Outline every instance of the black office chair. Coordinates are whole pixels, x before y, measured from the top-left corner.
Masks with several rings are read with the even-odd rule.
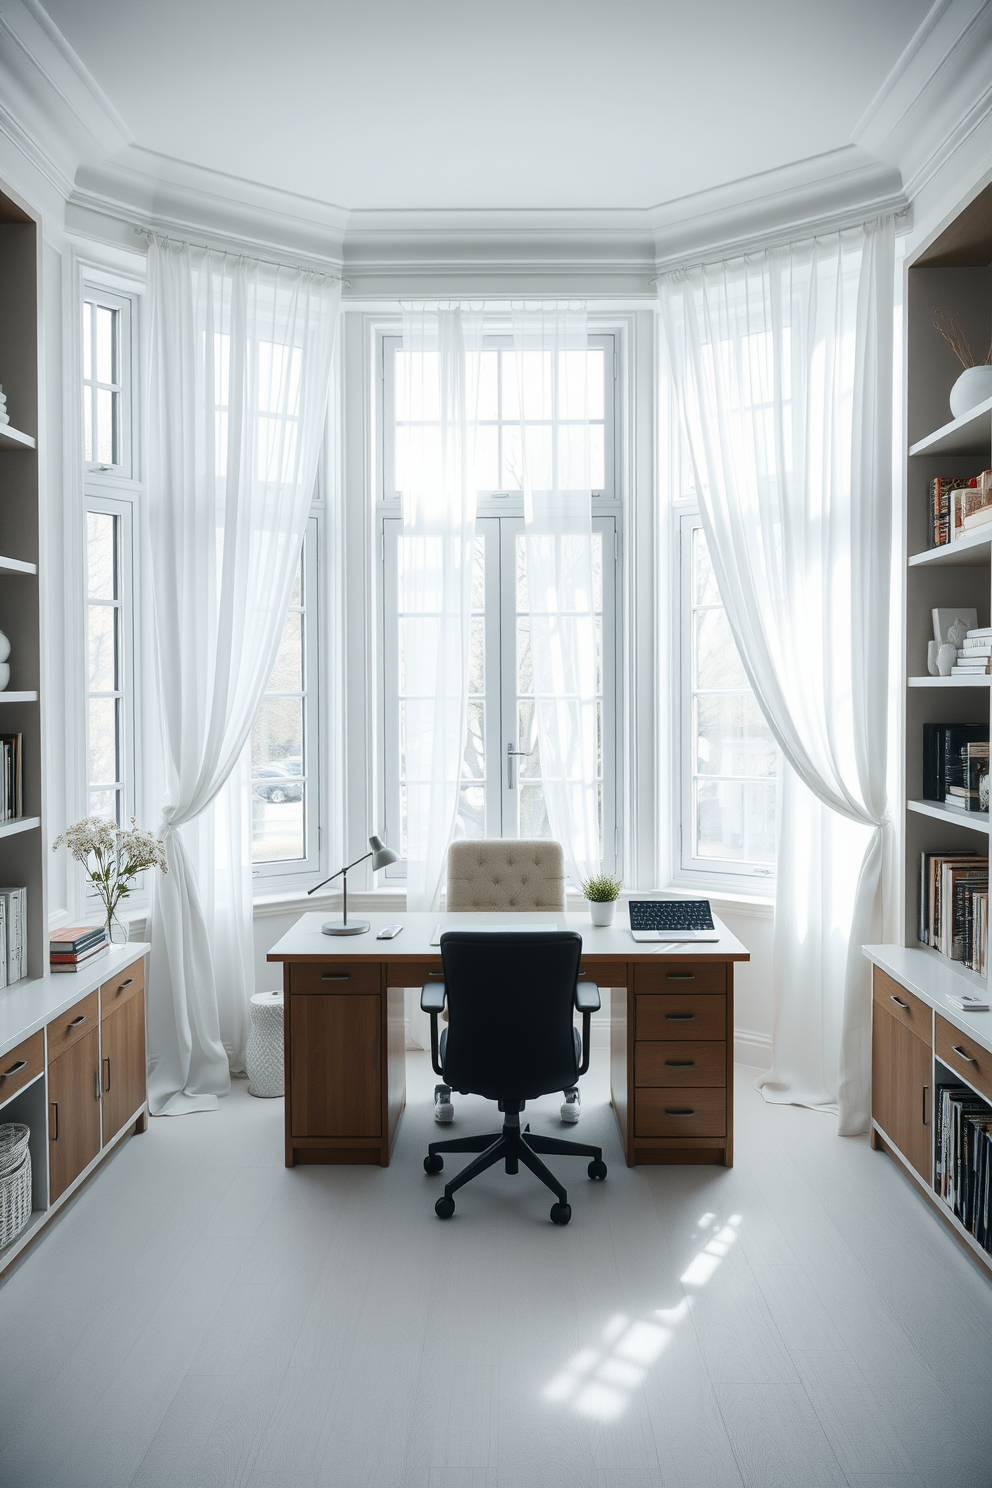
[[[433,1070],[453,1089],[496,1100],[505,1117],[502,1132],[431,1143],[423,1165],[428,1175],[442,1171],[444,1152],[473,1152],[481,1154],[448,1183],[435,1208],[439,1218],[450,1218],[455,1211],[453,1192],[502,1159],[509,1175],[523,1162],[558,1198],[549,1213],[553,1224],[566,1225],[572,1216],[565,1189],[536,1154],[540,1153],[590,1157],[588,1177],[603,1180],[608,1172],[600,1148],[531,1133],[528,1125],[521,1130],[519,1117],[526,1101],[571,1086],[589,1067],[590,1015],[602,1005],[597,984],[577,981],[583,941],[575,931],[526,932],[444,931],[440,940],[444,980],[424,985],[420,1007],[430,1015]],[[438,1040],[438,1020],[447,996],[449,1023]],[[581,1042],[573,1023],[574,1007],[583,1013]]]

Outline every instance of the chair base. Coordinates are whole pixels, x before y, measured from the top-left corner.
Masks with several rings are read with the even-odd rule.
[[[448,1218],[454,1213],[453,1195],[460,1188],[500,1161],[504,1162],[506,1174],[517,1175],[521,1162],[556,1195],[557,1202],[552,1209],[552,1221],[558,1224],[567,1223],[571,1213],[565,1188],[539,1157],[539,1153],[590,1157],[589,1178],[605,1179],[607,1171],[601,1148],[531,1133],[529,1125],[521,1129],[518,1111],[506,1111],[502,1132],[451,1139],[430,1144],[424,1166],[429,1174],[441,1171],[443,1163],[442,1153],[479,1153],[478,1157],[446,1184],[443,1197],[435,1206],[439,1217]]]

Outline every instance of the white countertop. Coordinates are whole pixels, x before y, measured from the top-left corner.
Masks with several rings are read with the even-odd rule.
[[[50,974],[42,978],[24,979],[0,991],[0,1056],[63,1013],[94,990],[146,955],[151,945],[141,942],[132,942],[124,946],[111,946],[108,954],[94,959],[91,967],[82,972]]]
[[[323,923],[338,916],[325,912],[304,914],[267,954],[268,961],[323,959],[331,955],[354,960],[390,961],[428,959],[435,961],[440,957],[440,948],[430,942],[437,925],[447,929],[473,928],[491,922],[489,928],[541,922],[576,931],[582,935],[584,953],[626,961],[653,960],[660,955],[682,959],[700,957],[725,961],[749,961],[749,952],[714,914],[714,924],[720,936],[719,941],[646,944],[633,941],[625,913],[609,928],[593,927],[587,913],[570,914],[552,911],[531,912],[493,912],[357,914],[352,918],[369,920],[370,931],[352,936],[327,936],[320,931]],[[377,940],[377,930],[399,922],[405,928],[391,940]]]
[[[979,992],[978,977],[962,977],[960,966],[937,953],[923,948],[913,948],[887,944],[862,946],[863,953],[872,963],[891,976],[988,1051],[992,1053],[992,1011],[983,1013],[966,1013],[949,1002],[949,996],[965,991]]]

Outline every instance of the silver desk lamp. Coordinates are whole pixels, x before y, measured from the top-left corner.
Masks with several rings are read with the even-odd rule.
[[[350,870],[370,857],[372,858],[372,871],[375,872],[398,860],[398,854],[387,847],[379,837],[373,834],[369,837],[370,851],[309,890],[308,895],[313,893],[341,875],[343,881],[342,918],[339,922],[329,920],[322,925],[322,933],[329,935],[352,935],[364,933],[370,929],[370,922],[366,920],[348,920],[347,895],[347,875]]]

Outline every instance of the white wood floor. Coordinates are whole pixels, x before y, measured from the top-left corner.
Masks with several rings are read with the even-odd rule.
[[[0,1289],[0,1485],[15,1488],[559,1488],[989,1488],[992,1477],[992,1288],[931,1218],[892,1162],[862,1141],[838,1140],[832,1118],[764,1104],[738,1070],[736,1169],[624,1168],[606,1094],[603,1053],[584,1087],[583,1137],[603,1144],[611,1173],[605,1185],[588,1182],[581,1160],[552,1160],[569,1187],[574,1219],[563,1231],[548,1223],[550,1198],[531,1176],[492,1172],[459,1195],[456,1219],[442,1224],[432,1212],[440,1184],[422,1173],[433,1079],[423,1055],[408,1055],[410,1100],[391,1168],[283,1168],[281,1101],[253,1100],[240,1082],[219,1113],[152,1122],[148,1135],[131,1139]],[[495,1107],[460,1099],[454,1132],[495,1127]],[[563,1132],[551,1098],[528,1108],[535,1129]]]

